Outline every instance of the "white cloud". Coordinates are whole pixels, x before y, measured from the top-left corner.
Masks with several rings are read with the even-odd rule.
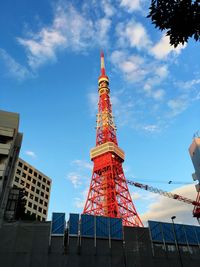
[[[85,205],[88,193],[89,188],[88,187],[86,188],[81,192],[80,197],[76,197],[74,200],[75,207],[79,209],[83,209]]]
[[[144,223],[148,220],[155,220],[166,221],[171,222],[171,218],[174,214],[176,217],[176,222],[178,223],[193,224],[197,224],[196,220],[192,216],[193,205],[191,205],[175,200],[165,197],[160,196],[158,200],[157,200],[149,206],[147,211],[143,214],[142,213],[141,218]],[[194,185],[186,185],[188,186],[183,186],[173,191],[172,192],[194,200],[196,199],[196,191],[194,187]]]
[[[105,0],[103,0],[102,3],[102,7],[104,12],[107,17],[110,17],[114,15],[116,10],[115,9],[111,4],[109,1]]]
[[[137,193],[138,192],[134,192],[132,193],[131,194],[131,199],[134,200],[142,199],[142,198],[141,194]]]
[[[99,46],[104,46],[108,45],[108,41],[109,37],[108,33],[110,29],[111,25],[111,20],[105,17],[104,18],[98,19],[95,24],[96,32],[97,35],[98,33],[98,38],[93,38],[96,40],[93,40],[99,44],[101,45]]]
[[[187,98],[186,98],[182,96],[174,99],[169,100],[167,103],[167,104],[170,109],[170,113],[169,115],[173,117],[176,116],[184,111],[187,107],[189,103],[188,102]]]
[[[141,0],[121,0],[120,3],[121,6],[128,9],[129,12],[134,12],[132,11],[140,10],[141,8]]]
[[[28,150],[30,151],[25,151],[25,154],[33,158],[36,158],[37,157],[35,153],[35,152]]]
[[[4,50],[0,48],[0,57],[5,65],[8,72],[7,73],[12,76],[18,79],[18,80],[22,80],[28,77],[30,77],[32,76],[30,72],[29,72],[27,68],[21,65],[14,59]]]
[[[148,49],[151,45],[151,41],[144,26],[140,23],[133,21],[126,23],[119,23],[116,27],[116,32],[119,39],[119,44],[125,46],[129,45],[131,47],[135,47],[139,50],[144,49]]]
[[[72,172],[68,174],[67,177],[71,182],[73,184],[74,188],[77,188],[82,184],[80,175],[79,174],[75,172]]]
[[[73,164],[82,169],[85,168],[83,169],[87,169],[92,170],[93,166],[93,164],[89,162],[82,160],[73,160],[72,163]]]
[[[55,11],[55,15],[52,23],[50,26],[44,27],[36,33],[28,34],[31,36],[28,38],[17,38],[20,44],[26,48],[29,62],[29,64],[32,68],[36,68],[44,63],[49,60],[56,60],[56,54],[57,50],[62,49],[69,47],[73,50],[81,50],[85,48],[92,43],[88,41],[94,36],[94,26],[91,20],[85,17],[81,14],[71,5],[66,6],[62,6],[58,5]],[[104,20],[104,26],[106,23]]]
[[[158,125],[150,124],[148,125],[144,125],[143,128],[146,132],[155,133],[153,132],[158,132],[160,130]]]
[[[167,36],[163,35],[159,42],[152,47],[150,51],[155,58],[161,60],[161,59],[165,59],[167,58],[169,54],[174,53],[172,54],[176,55],[180,54],[181,50],[185,48],[187,46],[185,45],[181,45],[181,44],[176,47],[178,48],[175,48],[172,46],[170,44],[169,36]]]

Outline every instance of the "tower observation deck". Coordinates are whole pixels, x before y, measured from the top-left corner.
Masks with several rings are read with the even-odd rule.
[[[112,108],[110,98],[109,79],[105,72],[104,55],[101,51],[101,74],[98,80],[98,90],[99,96],[97,120],[96,131],[96,146],[91,149],[90,155],[91,159],[94,163],[92,177],[88,194],[83,213],[87,214],[112,217],[121,218],[124,226],[143,227],[143,224],[136,210],[131,198],[122,166],[125,157],[122,149],[118,145],[116,133],[116,129],[112,113]]]

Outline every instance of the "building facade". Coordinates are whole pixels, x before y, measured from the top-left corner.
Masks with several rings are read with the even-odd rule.
[[[44,221],[48,218],[47,217],[50,195],[51,187],[51,179],[35,168],[20,158],[19,158],[16,165],[15,169],[15,173],[13,179],[13,187],[16,187],[25,189],[25,197],[26,201],[25,208],[25,213],[36,216],[37,220]]]
[[[18,132],[19,124],[19,114],[11,112],[0,111],[0,227],[3,220],[9,194],[12,182],[13,175],[15,171],[15,166],[19,153],[21,146],[22,138],[22,134]]]

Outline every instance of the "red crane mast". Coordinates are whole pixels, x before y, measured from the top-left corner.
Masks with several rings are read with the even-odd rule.
[[[143,227],[143,224],[136,210],[131,198],[122,166],[125,156],[123,150],[118,145],[116,134],[116,129],[112,113],[112,109],[110,99],[109,79],[106,74],[104,60],[104,55],[101,51],[101,74],[98,80],[98,90],[99,96],[97,120],[96,133],[96,146],[92,148],[90,153],[91,159],[94,163],[92,177],[88,194],[83,213],[88,214],[105,216],[118,218],[122,218],[123,226]]]

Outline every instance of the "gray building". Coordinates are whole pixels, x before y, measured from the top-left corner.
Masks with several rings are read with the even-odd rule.
[[[13,176],[15,171],[15,165],[18,158],[19,153],[21,146],[22,138],[22,134],[18,132],[19,124],[19,114],[5,111],[0,111],[0,228],[3,219],[7,203],[9,193],[12,183]]]
[[[47,217],[50,195],[51,187],[51,179],[47,176],[25,161],[20,158],[19,158],[16,165],[14,177],[12,183],[13,187],[15,187],[20,188],[25,190],[25,198],[26,202],[25,207],[25,213],[36,216],[37,220],[44,221],[48,218]]]

